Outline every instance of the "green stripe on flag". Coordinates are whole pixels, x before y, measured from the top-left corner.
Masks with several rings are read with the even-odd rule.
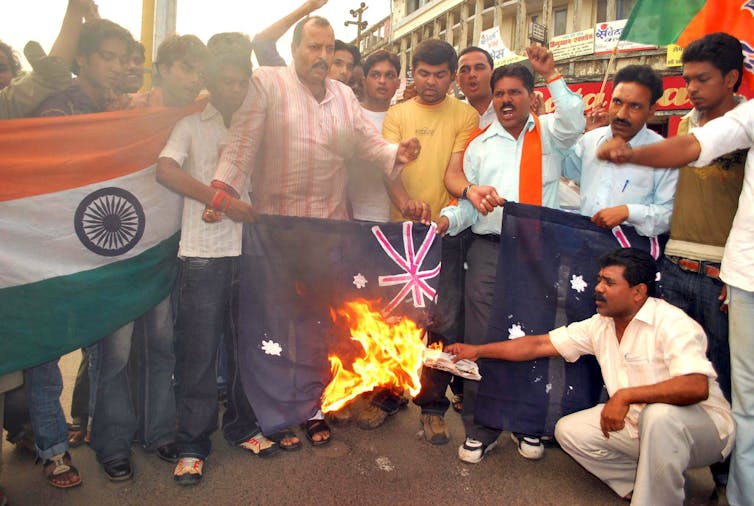
[[[92,270],[0,290],[0,337],[2,344],[0,355],[0,374],[22,369],[54,359],[64,354],[97,341],[143,314],[171,293],[177,270],[176,252],[181,231],[135,257]]]
[[[622,40],[661,46],[675,43],[688,24],[707,2],[707,0],[676,0],[659,2],[655,0],[637,0],[631,12],[620,38]]]

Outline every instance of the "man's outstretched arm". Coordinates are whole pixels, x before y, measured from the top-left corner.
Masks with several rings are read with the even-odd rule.
[[[610,161],[619,164],[630,163],[657,168],[680,167],[687,165],[699,158],[701,151],[701,146],[694,134],[688,134],[667,139],[653,144],[633,148],[621,138],[614,137],[603,144],[598,148],[597,155],[599,159]]]
[[[551,342],[549,334],[527,336],[519,338],[480,345],[473,345],[461,343],[452,344],[445,349],[447,353],[455,355],[454,361],[466,359],[475,361],[480,358],[484,358],[511,361],[526,361],[544,357],[556,357],[561,355]]]

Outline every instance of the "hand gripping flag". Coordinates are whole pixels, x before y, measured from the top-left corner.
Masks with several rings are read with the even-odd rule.
[[[592,293],[599,270],[598,259],[602,253],[624,247],[642,248],[658,258],[668,238],[640,237],[632,227],[623,225],[610,230],[595,227],[588,217],[551,209],[507,202],[503,219],[496,284],[486,342],[514,339],[524,335],[544,334],[557,327],[591,317],[596,311]],[[563,416],[595,405],[599,400],[603,385],[600,369],[593,356],[584,356],[574,363],[567,363],[560,358],[542,359],[519,363],[488,360],[480,361],[481,380],[474,419],[483,425],[535,436],[552,435],[556,421]]]
[[[331,374],[328,355],[337,350],[339,355],[349,351],[350,334],[332,321],[331,312],[341,307],[344,302],[362,299],[369,301],[373,308],[388,316],[407,316],[421,326],[428,325],[428,313],[434,304],[440,267],[440,242],[433,228],[414,223],[390,223],[378,224],[280,216],[261,216],[255,223],[245,226],[239,299],[238,349],[242,383],[264,432],[269,433],[303,422],[317,411],[323,391],[329,382]]]

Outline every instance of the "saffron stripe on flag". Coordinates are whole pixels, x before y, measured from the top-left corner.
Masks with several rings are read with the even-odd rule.
[[[0,150],[3,154],[3,162],[0,166],[0,201],[4,201],[59,191],[113,179],[154,164],[160,151],[164,146],[175,122],[184,116],[201,109],[206,102],[200,101],[184,108],[155,108],[49,118],[35,118],[0,121]]]

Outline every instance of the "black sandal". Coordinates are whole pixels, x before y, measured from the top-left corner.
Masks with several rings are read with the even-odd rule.
[[[314,420],[309,420],[300,426],[304,430],[306,437],[313,446],[320,446],[328,444],[330,442],[332,434],[329,425],[322,419],[318,419]],[[329,438],[318,440],[314,440],[314,436],[323,433],[326,432],[330,434]]]
[[[299,451],[302,447],[302,442],[291,428],[281,430],[269,436],[268,435],[268,439],[277,443],[279,448],[284,451]],[[294,443],[289,443],[287,444],[283,443],[287,440],[289,441],[293,438],[299,439]]]

